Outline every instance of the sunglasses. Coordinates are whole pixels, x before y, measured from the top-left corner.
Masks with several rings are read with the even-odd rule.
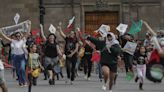
[[[20,35],[16,35],[16,37],[20,37]]]

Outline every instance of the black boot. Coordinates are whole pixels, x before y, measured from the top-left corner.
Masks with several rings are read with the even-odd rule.
[[[136,82],[137,82],[139,78],[136,76],[135,81]]]
[[[49,79],[49,85],[53,85],[52,80],[53,79]]]
[[[143,83],[140,83],[139,85],[139,89],[142,90],[143,90]]]
[[[52,85],[55,85],[55,79],[52,79]]]
[[[116,84],[116,80],[118,75],[117,73],[114,78],[114,86]]]

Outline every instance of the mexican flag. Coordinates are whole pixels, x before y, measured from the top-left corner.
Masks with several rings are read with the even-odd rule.
[[[73,29],[73,25],[75,18],[75,16],[73,16],[69,21],[69,23],[67,27],[64,31],[64,32],[68,33],[72,31]]]
[[[132,25],[129,32],[128,33],[133,35],[141,31],[142,25],[143,24],[142,20],[140,20],[137,22],[136,22],[132,20]]]

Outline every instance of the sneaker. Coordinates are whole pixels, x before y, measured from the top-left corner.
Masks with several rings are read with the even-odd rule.
[[[105,92],[107,87],[105,85],[104,84],[102,87],[102,88]]]
[[[49,85],[53,85],[53,80],[51,79],[49,79]]]
[[[88,78],[87,75],[86,76],[85,74],[84,79],[88,80],[86,79]]]
[[[112,92],[112,90],[109,90],[109,92]]]
[[[29,85],[25,84],[22,86],[26,87]]]
[[[143,83],[140,83],[139,85],[139,89],[142,90],[143,90]]]
[[[77,76],[80,76],[80,74],[81,73],[77,72]]]
[[[89,76],[87,79],[89,82],[91,80]]]
[[[102,79],[100,79],[100,82],[102,82]]]
[[[70,84],[73,85],[73,81],[70,81]]]
[[[68,83],[70,83],[70,79],[66,79],[65,81],[66,85]]]
[[[19,83],[18,86],[20,87],[24,87],[22,83]]]
[[[136,84],[139,78],[137,76],[135,79]]]

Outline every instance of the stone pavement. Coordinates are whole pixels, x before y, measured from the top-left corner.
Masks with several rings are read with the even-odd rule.
[[[56,81],[56,85],[51,86],[49,85],[47,80],[43,80],[43,76],[42,74],[38,80],[38,85],[34,87],[32,87],[32,92],[104,92],[101,88],[101,87],[103,83],[100,82],[96,74],[94,73],[92,73],[92,76],[90,81],[85,80],[84,78],[84,74],[81,72],[80,71],[80,76],[76,78],[76,79],[73,84],[74,85],[65,84],[65,79],[63,79]],[[119,73],[117,80],[117,82],[113,89],[113,92],[164,92],[164,82],[159,84],[156,84],[151,82],[147,80],[145,80],[145,82],[143,86],[144,87],[144,91],[140,91],[138,88],[138,84],[133,81],[135,80],[129,81],[125,80],[125,73]],[[28,92],[27,87],[21,88],[18,86],[16,81],[12,77],[12,75],[10,71],[8,69],[5,73],[5,75],[9,91],[10,92]],[[109,91],[104,91],[107,92]],[[65,73],[64,74],[65,76]]]

